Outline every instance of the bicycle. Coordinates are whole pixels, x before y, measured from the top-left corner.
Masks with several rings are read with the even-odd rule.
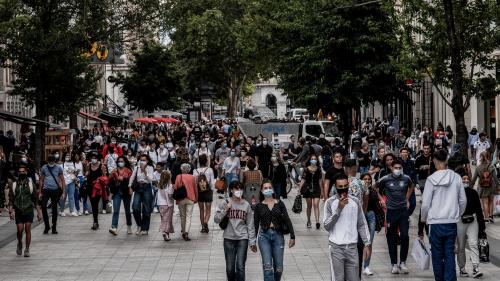
[[[292,188],[297,187],[300,183],[301,182],[300,173],[298,176],[295,167],[295,165],[292,160],[288,160],[287,163],[286,170],[287,176],[286,183],[287,181],[286,188],[286,193],[289,194],[292,189]]]

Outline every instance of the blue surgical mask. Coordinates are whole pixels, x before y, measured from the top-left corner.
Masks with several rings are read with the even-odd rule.
[[[317,160],[310,160],[310,164],[314,166],[317,165]]]
[[[393,175],[396,177],[398,177],[402,174],[402,170],[400,169],[394,169],[393,171]]]
[[[265,198],[266,197],[272,197],[273,193],[274,193],[273,189],[266,189],[262,191],[262,192]]]

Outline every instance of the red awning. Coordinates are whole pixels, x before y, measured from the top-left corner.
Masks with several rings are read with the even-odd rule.
[[[135,119],[136,122],[143,123],[159,123],[159,121],[155,119],[146,117],[141,117],[143,118],[139,118]]]
[[[92,120],[95,121],[99,122],[103,124],[108,124],[108,121],[107,121],[96,116],[90,114],[83,111],[81,111],[78,113],[82,116]]]

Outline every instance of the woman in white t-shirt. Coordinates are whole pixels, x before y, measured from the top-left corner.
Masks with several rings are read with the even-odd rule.
[[[193,164],[197,166],[198,168],[200,167],[199,158],[201,155],[206,155],[208,163],[210,163],[211,155],[211,153],[207,146],[207,143],[204,141],[200,143],[200,147],[196,149],[192,157],[193,159]]]
[[[69,202],[70,216],[79,216],[75,211],[75,193],[77,177],[77,169],[74,160],[75,160],[73,156],[73,160],[70,153],[65,153],[63,159],[65,160],[59,165],[62,167],[66,188],[62,197],[59,203],[60,211],[59,215],[63,216],[67,215],[64,212],[67,197]]]
[[[202,154],[199,158],[198,162],[200,167],[193,171],[193,175],[197,184],[198,194],[198,202],[200,213],[200,220],[202,227],[201,233],[209,233],[208,223],[210,219],[211,213],[211,205],[213,200],[214,180],[215,182],[213,169],[209,167],[207,154]]]

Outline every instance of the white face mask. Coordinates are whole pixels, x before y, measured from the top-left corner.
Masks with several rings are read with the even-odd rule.
[[[238,190],[233,193],[235,197],[240,198],[242,197],[243,193],[243,191],[242,190]]]
[[[91,162],[92,164],[96,164],[97,163],[97,159],[91,159]]]

